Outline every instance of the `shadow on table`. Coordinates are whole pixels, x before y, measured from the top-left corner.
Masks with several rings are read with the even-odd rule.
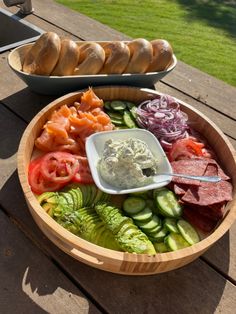
[[[201,20],[205,22],[212,27],[216,28],[221,29],[227,32],[231,37],[236,38],[236,21],[235,17],[236,13],[236,1],[214,0],[177,0],[184,8],[188,10],[188,16],[187,14],[188,19],[192,22],[195,20]]]
[[[32,239],[37,242],[39,246],[61,266],[65,272],[69,274],[74,280],[81,287],[100,305],[109,312],[116,313],[145,313],[152,314],[157,313],[205,314],[214,313],[219,303],[224,302],[222,297],[227,282],[222,275],[217,272],[201,259],[198,259],[192,263],[180,269],[166,273],[156,275],[144,276],[130,276],[118,275],[99,270],[88,266],[75,260],[61,251],[45,238],[42,233],[35,224],[27,208],[16,173],[14,173],[6,183],[0,194],[0,203],[7,213],[16,220]],[[36,254],[29,251],[30,244],[27,244],[27,253],[22,252],[23,256],[26,254],[30,254],[31,265],[26,259],[18,275],[18,289],[25,275],[32,291],[37,291],[38,295],[45,296],[53,294],[59,287],[67,291],[71,290],[62,283],[61,279],[50,277],[50,269],[49,274],[50,281],[48,278],[48,263],[44,264],[46,273],[42,272],[41,266],[44,262],[43,256],[40,261]],[[221,271],[227,274],[229,267],[229,239],[227,235],[221,239],[224,252],[220,267]],[[35,269],[35,263],[40,263],[37,272]],[[13,192],[13,197],[9,199],[9,190]],[[46,282],[50,283],[49,287],[45,287],[45,276]],[[21,298],[27,297],[22,293]],[[221,254],[220,250],[216,254]]]
[[[18,92],[11,95],[3,99],[2,100],[3,103],[17,114],[24,120],[29,123],[33,117],[42,109],[52,101],[60,96],[53,96],[41,95],[31,91],[28,87],[26,87]]]
[[[4,185],[0,192],[0,291],[0,298],[1,310],[5,313],[87,313],[93,312],[90,304],[88,300],[80,291],[46,255],[39,247],[48,242],[35,224],[27,208],[19,183],[16,172],[15,172]],[[14,219],[14,223],[7,217],[9,216]],[[1,209],[4,208],[4,213]],[[27,237],[23,234],[26,233]]]

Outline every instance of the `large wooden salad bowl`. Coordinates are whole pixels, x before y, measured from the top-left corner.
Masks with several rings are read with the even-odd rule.
[[[45,235],[57,246],[62,250],[76,259],[93,267],[115,273],[130,275],[146,275],[166,272],[183,266],[193,261],[202,254],[220,238],[227,232],[235,220],[236,216],[236,154],[231,144],[218,127],[209,119],[200,112],[189,105],[179,100],[182,110],[187,113],[196,130],[206,137],[214,151],[216,152],[221,165],[225,172],[231,177],[233,186],[233,200],[227,204],[224,217],[212,233],[203,239],[198,243],[178,251],[163,253],[152,256],[145,254],[135,254],[110,250],[93,244],[80,238],[66,230],[50,217],[39,204],[36,198],[32,192],[28,183],[28,167],[34,148],[34,141],[41,131],[49,115],[57,108],[65,104],[73,104],[83,92],[78,91],[73,93],[68,94],[52,102],[36,115],[25,131],[21,140],[18,153],[18,171],[21,185],[30,211],[35,221]],[[160,93],[153,90],[138,88],[116,86],[112,87],[94,87],[93,89],[97,96],[105,100],[122,99],[137,102],[153,98]]]

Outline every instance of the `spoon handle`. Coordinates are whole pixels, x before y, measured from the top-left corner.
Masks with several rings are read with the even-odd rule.
[[[198,176],[190,175],[170,173],[159,173],[157,174],[179,177],[189,179],[198,180],[204,182],[210,182],[214,183],[222,181],[220,180],[222,179],[218,176]]]

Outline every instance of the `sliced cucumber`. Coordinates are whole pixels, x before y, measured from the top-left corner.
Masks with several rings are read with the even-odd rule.
[[[117,112],[107,112],[107,114],[111,117],[109,118],[113,118],[117,120],[123,121],[123,114],[121,114]]]
[[[163,228],[154,234],[150,234],[149,237],[152,242],[163,242],[168,233],[168,231],[164,226]]]
[[[134,107],[130,108],[130,112],[133,118],[136,120],[137,116],[137,107],[133,106]]]
[[[133,214],[132,217],[135,221],[136,223],[141,222],[146,222],[150,220],[151,220],[153,214],[151,209],[147,207],[143,209],[143,210],[136,214]]]
[[[133,108],[133,107],[137,107],[136,106],[133,102],[127,101],[125,101],[125,103],[129,110]]]
[[[163,223],[164,225],[167,229],[168,231],[169,229],[169,232],[179,233],[179,230],[177,226],[177,222],[175,218],[165,218]]]
[[[136,128],[137,126],[132,117],[129,111],[125,111],[123,117],[124,122],[128,127],[129,128]]]
[[[157,216],[155,215],[154,214],[148,222],[137,222],[137,224],[145,233],[148,232],[149,232],[160,225],[161,225],[161,219]]]
[[[110,107],[114,110],[118,111],[122,111],[126,109],[126,104],[123,102],[119,100],[114,100],[110,103]]]
[[[141,198],[137,197],[129,197],[124,201],[123,206],[123,208],[126,213],[130,215],[136,214],[140,212],[145,208],[146,204],[145,200]]]
[[[154,235],[159,232],[162,228],[162,224],[161,223],[154,228],[145,232],[148,236],[152,237],[152,235]]]
[[[185,248],[190,246],[188,242],[183,238],[181,234],[171,233],[170,234],[166,236],[164,241],[165,243],[171,251],[174,251]]]
[[[104,104],[105,109],[110,110],[111,110],[111,102],[109,101],[105,101]]]
[[[124,123],[122,120],[114,119],[116,118],[111,118],[111,122],[115,125],[117,126],[121,126],[125,124]]]
[[[167,189],[163,189],[158,192],[156,192],[156,202],[161,214],[166,217],[172,217],[177,218],[181,216],[182,212],[182,208],[173,192]]]
[[[153,243],[153,244],[157,252],[160,253],[168,252],[168,248],[166,244],[163,242],[157,243],[159,242],[157,242]]]
[[[200,238],[197,232],[193,227],[191,224],[186,221],[182,219],[180,219],[179,221],[178,219],[177,226],[179,231],[184,239],[191,245],[192,245],[199,242],[200,240]]]

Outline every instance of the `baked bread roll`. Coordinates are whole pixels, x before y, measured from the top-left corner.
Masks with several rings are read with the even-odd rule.
[[[72,75],[77,64],[78,64],[79,56],[79,52],[77,44],[72,40],[68,39],[64,39],[62,40],[61,41],[61,46],[59,58],[55,68],[54,69],[51,74],[52,75],[61,76]]]
[[[92,43],[87,43],[82,45],[79,49],[79,57],[78,64],[75,69],[73,74],[76,75],[91,75],[96,74],[100,71],[103,66],[105,59],[105,53],[102,47],[97,43],[91,42]]]
[[[153,57],[151,62],[148,68],[147,67],[147,72],[154,72],[163,71],[168,68],[168,67],[171,63],[173,59],[173,51],[171,46],[168,41],[161,39],[157,39],[152,41],[151,42],[153,49]]]
[[[33,74],[44,75],[50,75],[56,64],[59,58],[60,51],[61,45],[61,41],[59,37],[56,33],[52,32],[43,33],[39,38],[33,45],[26,54],[24,59],[23,66],[23,71],[27,73]]]
[[[99,74],[122,74],[127,66],[130,58],[130,51],[127,45],[123,42],[119,42],[117,41],[109,43],[108,43],[102,46],[105,52],[106,59],[103,67]]]
[[[152,44],[147,40],[142,38],[138,38],[140,39],[135,39],[128,43],[127,45],[130,51],[130,59],[128,64],[124,72],[125,73],[145,73],[148,67],[152,60],[153,52]]]

